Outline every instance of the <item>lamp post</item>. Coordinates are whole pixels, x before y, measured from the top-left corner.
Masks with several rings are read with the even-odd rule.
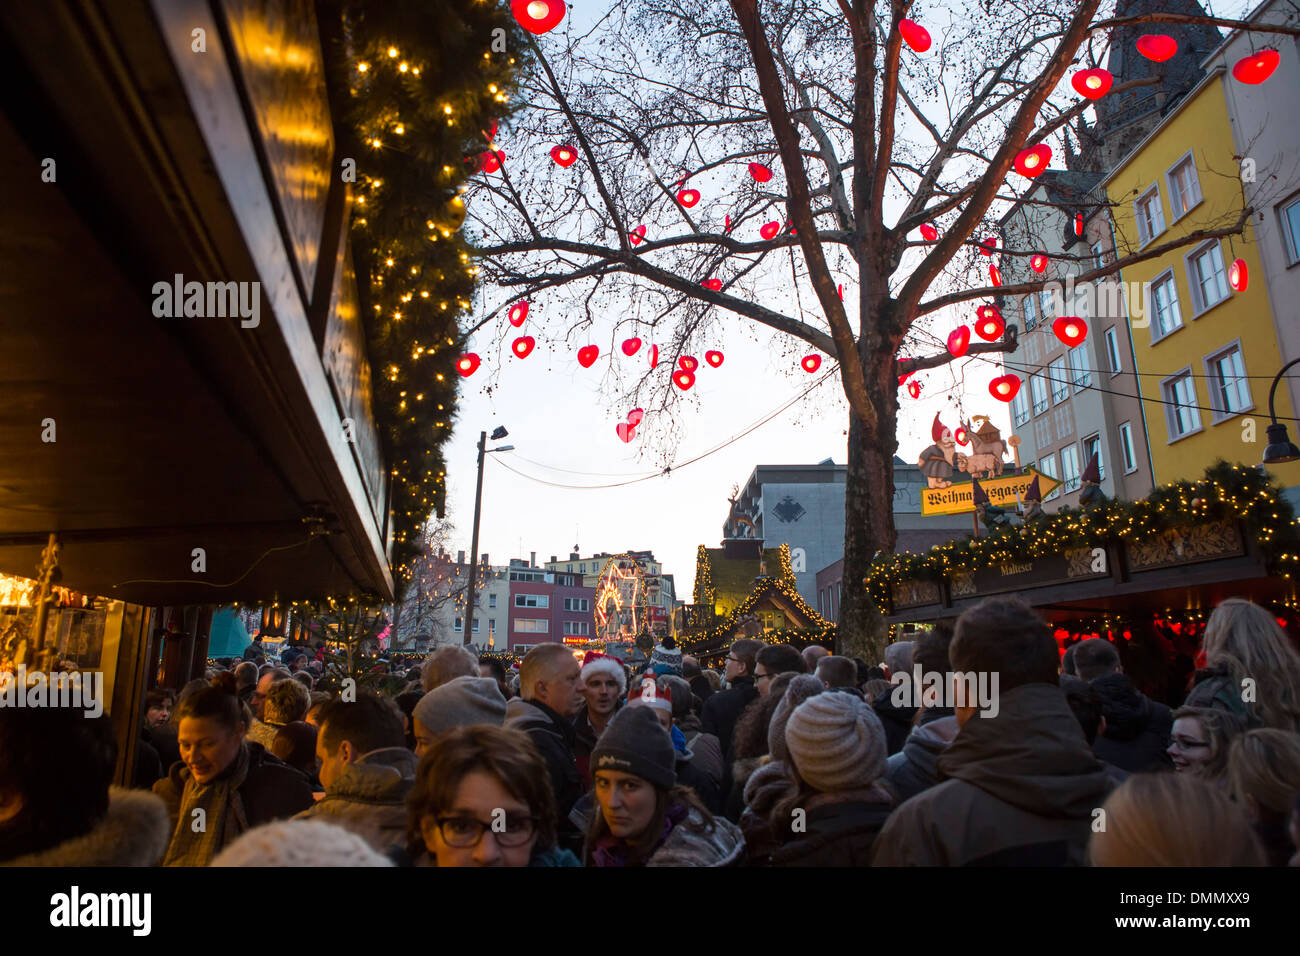
[[[1268,401],[1270,421],[1266,431],[1269,443],[1263,455],[1263,464],[1276,464],[1300,460],[1300,448],[1290,441],[1286,425],[1277,421],[1274,403],[1276,390],[1285,372],[1292,367],[1300,363],[1300,357],[1284,365],[1275,376],[1270,388]]]
[[[487,452],[486,445],[489,433],[482,431],[478,445],[477,482],[472,537],[468,587],[464,620],[464,632],[463,645],[468,645],[471,641],[476,594],[478,559],[478,546],[484,461]],[[508,436],[508,430],[502,426],[498,426],[491,434],[491,440],[499,440]],[[491,452],[497,452],[513,450],[513,444],[492,449]]]

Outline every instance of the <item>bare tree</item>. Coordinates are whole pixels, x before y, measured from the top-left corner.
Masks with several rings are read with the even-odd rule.
[[[981,257],[979,242],[1033,183],[1011,171],[1020,151],[1046,141],[1059,142],[1064,130],[1092,105],[1064,82],[1073,67],[1103,64],[1111,28],[1121,22],[1201,22],[1239,29],[1241,21],[1163,13],[1105,19],[1101,0],[972,0],[933,12],[934,47],[919,54],[904,43],[899,24],[912,10],[909,0],[627,0],[582,37],[558,32],[534,47],[535,65],[527,106],[498,144],[507,154],[500,170],[479,176],[469,197],[470,225],[487,278],[510,293],[478,326],[495,323],[500,348],[512,330],[497,319],[511,303],[549,291],[567,296],[575,322],[552,336],[573,343],[597,330],[608,335],[607,354],[623,339],[648,334],[665,343],[661,369],[632,377],[611,362],[604,383],[622,407],[669,408],[685,398],[668,377],[679,356],[707,341],[722,310],[775,332],[793,361],[811,349],[834,360],[850,410],[841,633],[859,640],[881,628],[861,583],[873,555],[895,549],[893,469],[901,376],[954,361],[946,351],[935,351],[922,319],[969,303],[1039,290],[1043,281],[1001,287],[983,268],[1037,251],[1002,247],[999,260]],[[1117,258],[1080,278],[1097,278],[1187,243],[1241,232],[1251,210],[1244,207],[1188,237]],[[968,355],[1014,352],[1018,333],[1013,324],[1000,341],[971,344]],[[546,153],[556,143],[573,150],[577,164],[559,172]],[[675,415],[655,416],[661,437],[672,442]],[[1117,82],[1110,96],[1154,81]],[[917,237],[922,224],[939,230],[934,241]],[[1300,34],[1294,26],[1272,26],[1273,34]]]

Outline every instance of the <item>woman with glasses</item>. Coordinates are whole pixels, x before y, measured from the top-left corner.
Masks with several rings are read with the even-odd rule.
[[[1243,719],[1225,710],[1184,706],[1173,712],[1173,721],[1169,746],[1167,750],[1177,772],[1193,774],[1215,784],[1223,783],[1227,772],[1229,748],[1232,739],[1246,730],[1246,724]]]
[[[546,766],[527,736],[518,731],[485,725],[471,725],[442,733],[422,759],[408,801],[408,848],[394,857],[399,864],[422,866],[580,866],[576,855],[556,846],[556,809]]]

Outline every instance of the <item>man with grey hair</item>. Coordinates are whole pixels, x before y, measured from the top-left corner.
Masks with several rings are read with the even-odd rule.
[[[885,727],[888,754],[893,755],[901,750],[911,729],[918,707],[911,693],[903,699],[911,704],[905,707],[895,703],[896,693],[882,693],[872,702],[872,708]],[[896,641],[885,648],[885,664],[891,682],[912,681],[912,659],[914,644],[909,641]]]
[[[421,666],[422,684],[423,690],[427,693],[456,678],[463,676],[479,676],[478,660],[472,652],[462,646],[445,646],[437,649]]]
[[[525,732],[533,742],[547,767],[555,796],[560,846],[580,852],[583,833],[569,818],[570,811],[586,789],[577,763],[575,749],[576,737],[571,718],[577,715],[583,703],[581,669],[572,652],[561,643],[543,643],[531,649],[520,664],[520,696],[508,701],[505,726]]]
[[[819,661],[831,653],[826,647],[814,644],[801,651],[808,673],[815,673],[817,669]]]

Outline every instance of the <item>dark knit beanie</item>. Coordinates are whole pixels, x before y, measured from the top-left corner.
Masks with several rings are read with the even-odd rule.
[[[664,790],[672,789],[676,781],[675,769],[676,759],[672,740],[651,707],[625,707],[618,711],[597,742],[590,757],[590,768],[593,775],[602,770],[607,770],[633,774]]]

